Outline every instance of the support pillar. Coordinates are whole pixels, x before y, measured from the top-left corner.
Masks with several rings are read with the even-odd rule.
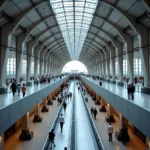
[[[22,118],[22,124],[21,129],[22,127],[21,133],[19,137],[20,140],[31,140],[33,136],[33,131],[29,131],[29,125],[30,121],[29,116],[29,112],[27,112]]]
[[[92,99],[93,100],[96,102],[96,92],[95,91],[91,92],[93,93],[92,96],[93,94]]]
[[[105,118],[106,122],[115,122],[114,115],[114,109],[109,103],[109,108],[107,116]]]
[[[128,121],[122,114],[118,115],[120,116],[119,119],[119,128],[122,129],[124,127],[128,128]]]
[[[101,101],[101,105],[100,112],[106,112],[105,104],[106,104],[103,98]]]
[[[4,135],[2,133],[0,136],[0,149],[3,150],[4,150]]]
[[[33,122],[42,122],[42,117],[40,115],[40,104],[37,104],[34,108],[34,117]]]
[[[97,93],[96,96],[96,102],[95,103],[96,105],[100,105],[101,103],[100,102],[101,98]]]
[[[42,104],[43,106],[41,111],[44,112],[48,112],[49,110],[47,107],[47,100],[48,99],[44,98]]]
[[[52,105],[51,99],[51,95],[48,95],[47,98],[48,102],[47,100],[47,105]]]

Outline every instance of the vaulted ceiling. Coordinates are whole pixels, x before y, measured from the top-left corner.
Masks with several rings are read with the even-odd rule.
[[[41,34],[37,45],[43,43],[45,47],[55,53],[61,58],[67,61],[75,59],[87,63],[94,57],[98,54],[102,52],[106,55],[110,53],[116,55],[116,49],[126,41],[125,36],[132,38],[137,36],[139,33],[138,29],[141,27],[148,28],[150,27],[150,2],[147,0],[143,1],[135,0],[81,0],[16,0],[1,0],[0,5],[0,26],[3,30],[6,24],[12,24],[18,17],[24,13],[24,17],[20,20],[17,26],[18,27],[13,30],[12,34],[19,38],[19,36],[26,33],[29,28],[34,27],[26,40],[27,44]],[[138,37],[133,44],[138,45]]]

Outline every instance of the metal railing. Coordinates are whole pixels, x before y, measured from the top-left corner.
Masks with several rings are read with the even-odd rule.
[[[53,128],[55,131],[56,127],[56,126],[58,122],[58,117],[59,117],[63,107],[63,101],[65,100],[63,100],[59,109],[53,123],[51,127],[50,132]],[[43,150],[47,150],[49,146],[50,143],[49,136],[47,136],[43,146],[42,149]],[[70,88],[70,84],[67,90],[67,94]]]
[[[76,137],[75,132],[76,134],[75,129],[75,82],[74,84],[73,97],[73,104],[72,117],[71,131],[70,136],[70,140],[68,148],[70,150],[76,150]]]
[[[92,130],[95,137],[96,142],[98,146],[99,150],[105,150],[104,146],[98,132],[94,122],[92,118],[91,113],[90,113],[87,105],[84,98],[83,92],[81,89],[81,93],[84,103],[88,116],[89,120],[91,124]],[[82,86],[84,86],[83,83]]]

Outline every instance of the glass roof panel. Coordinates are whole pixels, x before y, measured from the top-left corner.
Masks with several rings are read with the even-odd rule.
[[[73,0],[50,0],[50,2],[54,11],[57,20],[64,39],[69,52],[72,59],[78,59],[87,35],[89,28],[90,25],[98,2],[98,0],[77,0],[79,1]]]

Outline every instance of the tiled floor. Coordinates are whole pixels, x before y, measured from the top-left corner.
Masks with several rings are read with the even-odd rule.
[[[113,141],[112,143],[108,141],[107,129],[108,123],[106,123],[105,118],[106,114],[107,116],[107,111],[106,113],[100,112],[98,111],[97,120],[94,120],[96,126],[99,134],[101,138],[103,143],[106,150],[145,150],[145,144],[136,136],[132,133],[130,127],[129,130],[129,134],[131,139],[129,143],[126,146],[122,145],[122,143],[118,141],[117,140],[114,135],[113,133]],[[89,108],[89,112],[91,107],[97,108],[97,110],[99,110],[99,107],[101,106],[96,106],[92,99],[88,96],[89,101],[87,103]],[[115,119],[116,121],[114,124],[113,122],[114,130],[117,131],[119,130],[119,120],[118,116],[115,115]],[[87,95],[86,96],[87,98]]]
[[[138,105],[138,106],[150,111],[150,95],[145,94],[141,93],[135,92],[134,96],[134,100],[131,100],[129,101],[135,104]],[[103,82],[102,87],[103,88],[119,96],[124,98],[124,99],[128,100],[127,89],[123,87],[114,85],[114,84],[109,83],[105,82]],[[99,80],[94,80],[91,78],[85,78],[87,79],[98,85],[99,85]]]

